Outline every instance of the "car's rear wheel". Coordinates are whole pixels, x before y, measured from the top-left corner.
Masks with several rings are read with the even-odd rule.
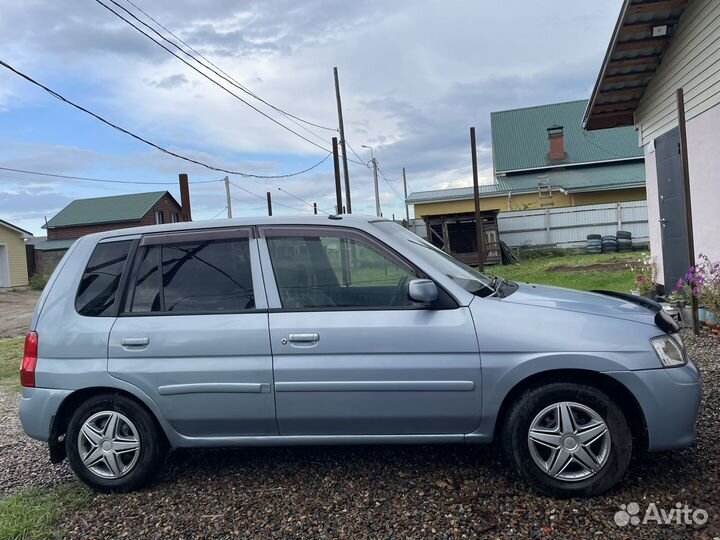
[[[154,419],[144,408],[132,400],[120,395],[103,394],[93,397],[82,403],[71,417],[65,439],[68,459],[73,470],[82,481],[94,489],[101,491],[129,491],[139,488],[151,481],[162,462],[166,449],[165,440]]]
[[[545,385],[528,391],[512,406],[503,429],[502,444],[506,455],[520,475],[541,492],[557,498],[596,496],[604,492],[619,482],[627,469],[632,452],[632,434],[621,408],[605,393],[591,386],[566,382],[559,382]]]

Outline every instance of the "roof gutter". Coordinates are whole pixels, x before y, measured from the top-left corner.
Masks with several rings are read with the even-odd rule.
[[[602,65],[597,78],[589,101],[583,116],[582,124],[583,130],[589,119],[590,114],[595,103],[601,82],[603,79],[611,56],[617,41],[622,24],[625,19],[631,0],[624,0],[621,10],[619,15],[609,44],[604,57]]]
[[[551,169],[569,169],[580,168],[584,166],[588,166],[628,161],[637,161],[644,160],[644,156],[636,156],[606,160],[577,163],[570,163],[554,165],[546,165],[537,167],[522,169],[503,170],[498,172],[496,176],[503,177],[510,173],[520,173]]]

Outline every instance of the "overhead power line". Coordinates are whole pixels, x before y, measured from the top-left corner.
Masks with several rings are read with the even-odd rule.
[[[162,181],[164,182],[150,181],[139,181],[117,180],[94,178],[42,172],[6,167],[0,167],[0,170],[32,175],[47,177],[85,181],[96,182],[119,184],[148,185],[178,185],[178,182]],[[203,181],[199,181],[191,182],[191,184],[204,184],[209,183],[220,182],[223,180],[207,180]]]
[[[399,193],[392,183],[390,182],[378,164],[378,172],[379,170],[381,176],[392,190],[403,202],[404,204],[405,199],[403,195]]]
[[[261,200],[266,201],[266,197],[253,192],[234,183],[234,182],[230,181],[229,184],[242,191]],[[297,211],[301,211],[303,209],[283,204],[273,200],[273,205],[279,206]],[[301,199],[297,199],[303,201]]]
[[[282,128],[314,146],[328,152],[327,148],[315,142],[282,123],[258,108],[222,84],[205,73],[144,31],[129,20],[106,4],[101,0],[94,0],[100,5],[143,35],[202,76],[261,115]],[[152,32],[158,33],[142,21],[141,21],[133,14],[113,0],[109,0],[125,11],[141,23],[148,27]]]
[[[172,37],[198,56],[211,66],[237,87],[264,104],[287,117],[317,128],[326,130],[336,132],[338,128],[328,127],[312,122],[290,113],[282,109],[263,99],[213,62],[161,23],[146,11],[130,0],[124,0],[160,28],[167,32]],[[201,64],[204,64],[188,53],[183,51]],[[163,37],[166,41],[171,42]],[[182,49],[173,44],[177,48]]]
[[[15,68],[4,61],[0,59],[0,66],[4,67],[22,78],[44,90],[51,95],[61,101],[93,117],[103,123],[137,140],[162,152],[187,162],[192,163],[213,171],[222,172],[247,178],[270,179],[286,178],[300,175],[308,172],[319,166],[327,160],[331,154],[329,151],[321,160],[310,167],[300,171],[279,175],[261,175],[239,171],[231,170],[211,165],[195,159],[191,158],[170,150],[156,143],[150,141],[108,120],[96,113],[74,102]]]

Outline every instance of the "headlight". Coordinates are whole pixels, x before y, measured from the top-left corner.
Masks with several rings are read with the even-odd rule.
[[[671,334],[653,338],[650,342],[660,360],[665,367],[675,367],[687,364],[687,358],[682,340],[678,334]]]

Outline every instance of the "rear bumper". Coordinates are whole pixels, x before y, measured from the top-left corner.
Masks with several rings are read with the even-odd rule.
[[[73,392],[69,390],[63,390],[40,388],[23,388],[19,408],[19,415],[22,426],[26,434],[32,438],[47,442],[50,438],[51,424],[63,400]]]
[[[702,392],[702,383],[701,376],[694,363],[690,362],[686,366],[675,368],[663,368],[648,370],[613,372],[606,373],[620,382],[634,394],[644,414],[648,438],[648,451],[663,451],[688,447],[695,444],[697,435],[696,426]]]

